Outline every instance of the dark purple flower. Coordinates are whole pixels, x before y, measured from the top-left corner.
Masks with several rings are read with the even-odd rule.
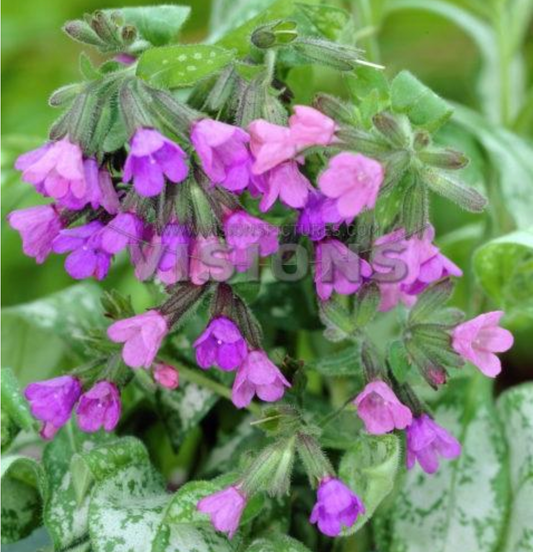
[[[367,278],[371,277],[372,271],[371,266],[363,259],[341,242],[331,238],[318,242],[316,249],[315,281],[317,293],[322,301],[328,300],[334,291],[342,295],[350,295],[356,292]]]
[[[271,255],[277,251],[279,247],[278,240],[279,231],[276,227],[248,214],[247,212],[241,210],[231,213],[224,222],[224,230],[226,241],[230,248],[229,258],[231,262],[239,272],[244,272],[253,265],[254,259],[258,256],[265,257]]]
[[[256,350],[249,353],[238,370],[234,383],[232,391],[232,402],[239,408],[246,407],[251,401],[255,393],[262,401],[269,402],[274,402],[280,399],[284,395],[285,387],[290,388],[290,384],[279,370],[269,359],[265,352],[261,350]]]
[[[455,437],[449,433],[426,414],[422,414],[419,418],[414,418],[412,424],[406,428],[407,446],[407,468],[411,469],[417,460],[425,473],[432,474],[438,470],[439,464],[439,456],[449,459],[456,459],[461,453],[461,446]]]
[[[169,330],[166,318],[162,314],[155,310],[150,310],[142,314],[134,316],[114,323],[108,328],[107,333],[111,341],[118,343],[125,343],[122,353],[122,358],[127,365],[133,368],[138,368],[140,367],[149,368],[156,356],[163,340]]]
[[[93,276],[100,281],[105,278],[108,272],[111,261],[111,254],[103,250],[101,246],[101,232],[105,225],[98,221],[94,221],[84,225],[69,229],[62,230],[59,235],[53,241],[52,248],[55,253],[61,253],[72,252],[67,257],[65,263],[65,269],[72,278],[77,279],[84,279]]]
[[[365,513],[365,509],[363,504],[359,497],[339,479],[329,476],[322,479],[319,485],[317,493],[317,501],[312,511],[310,518],[310,522],[314,524],[317,523],[320,531],[324,534],[330,537],[337,537],[341,532],[343,527],[349,528],[354,525],[359,515]]]
[[[216,530],[227,533],[231,540],[238,528],[241,516],[246,504],[246,498],[242,492],[235,486],[231,486],[227,488],[205,497],[198,502],[197,509],[201,512],[209,515],[212,523]]]
[[[48,439],[52,437],[58,429],[68,422],[73,408],[79,397],[82,389],[79,380],[71,376],[61,376],[52,379],[29,384],[26,388],[24,394],[30,405],[30,409],[33,416],[37,419],[45,423],[42,432],[42,436]]]
[[[81,395],[76,411],[78,425],[82,431],[91,433],[97,431],[102,427],[107,431],[112,431],[116,426],[120,418],[121,406],[120,394],[115,384],[108,381],[99,381],[88,391]]]
[[[102,250],[109,254],[115,255],[124,249],[129,245],[137,243],[143,238],[143,222],[138,216],[132,213],[127,212],[119,214],[110,221],[101,232],[100,243]]]
[[[165,183],[165,178],[174,183],[182,182],[187,176],[189,170],[186,160],[186,155],[180,146],[164,136],[155,129],[139,128],[135,133],[130,142],[130,151],[125,163],[123,176],[124,182],[129,182],[133,179],[134,188],[141,196],[152,197],[161,193]]]
[[[59,233],[62,228],[62,224],[58,212],[54,205],[44,205],[13,211],[7,217],[10,226],[19,232],[21,236],[23,244],[23,251],[27,256],[35,258],[36,262],[40,264],[44,261],[52,250],[52,243]]]
[[[220,185],[230,191],[239,192],[245,189],[248,185],[250,177],[251,156],[247,146],[250,138],[245,131],[238,127],[210,119],[202,119],[194,124],[191,133],[191,140],[200,158],[204,171],[212,182]]]
[[[236,324],[231,320],[223,316],[219,316],[211,320],[209,324],[193,345],[196,349],[196,357],[198,365],[205,370],[215,365],[225,371],[231,371],[238,367],[247,355],[247,347],[246,342]]]

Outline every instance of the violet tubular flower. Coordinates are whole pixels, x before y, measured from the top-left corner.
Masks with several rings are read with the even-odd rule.
[[[196,350],[196,357],[198,365],[203,369],[207,369],[213,366],[217,367],[224,371],[231,371],[236,369],[243,361],[247,354],[247,346],[245,340],[236,324],[228,318],[223,316],[219,316],[211,320],[211,321],[204,331],[193,344]]]
[[[457,439],[426,414],[422,414],[419,418],[414,418],[412,424],[408,426],[406,430],[407,446],[407,453],[406,460],[408,469],[412,469],[417,460],[421,467],[426,473],[431,474],[435,473],[439,467],[439,456],[449,459],[456,459],[461,453],[461,446]]]
[[[237,531],[242,513],[246,505],[246,498],[242,491],[235,486],[231,486],[227,488],[205,497],[197,503],[197,509],[201,512],[209,515],[212,523],[216,530],[227,533],[229,539],[231,539]]]
[[[81,395],[76,411],[78,425],[82,431],[92,433],[97,431],[101,428],[108,432],[113,430],[116,426],[120,418],[121,408],[120,394],[115,384],[108,381],[98,381],[92,388]]]
[[[123,178],[125,182],[133,181],[134,188],[141,196],[150,197],[159,195],[163,190],[165,183],[165,178],[174,183],[180,183],[187,177],[189,169],[186,160],[186,154],[180,146],[164,136],[156,130],[147,128],[138,128],[132,138],[130,144],[130,150],[124,168]]]
[[[359,515],[364,514],[365,510],[364,506],[359,497],[340,480],[329,476],[322,479],[319,485],[317,493],[317,501],[311,513],[310,520],[312,524],[317,524],[320,531],[324,534],[330,537],[336,537],[340,535],[343,527],[348,528],[354,525]]]
[[[115,322],[108,328],[107,333],[111,341],[118,343],[124,343],[122,354],[122,358],[127,365],[133,368],[149,368],[156,356],[163,340],[169,330],[166,318],[156,310],[150,310],[145,313]]]
[[[30,410],[33,416],[44,423],[41,434],[45,438],[50,439],[57,431],[60,428],[67,423],[70,418],[72,410],[80,395],[82,390],[80,380],[71,376],[61,376],[52,379],[29,384],[23,393],[30,404]]]

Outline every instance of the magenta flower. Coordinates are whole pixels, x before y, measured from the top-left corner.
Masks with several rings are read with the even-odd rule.
[[[343,527],[349,528],[354,525],[359,515],[365,513],[365,509],[363,503],[357,495],[339,479],[328,476],[323,478],[320,482],[317,493],[317,501],[312,511],[309,522],[313,524],[317,523],[320,531],[324,534],[330,537],[337,537],[341,532]]]
[[[335,200],[337,210],[341,218],[351,220],[365,209],[372,209],[375,205],[380,187],[383,181],[384,173],[383,169],[379,162],[359,154],[353,154],[346,151],[331,158],[325,171],[319,176],[318,183],[320,189],[326,196]]]
[[[113,255],[118,253],[123,250],[129,245],[135,244],[142,240],[144,230],[142,221],[138,216],[132,213],[127,212],[116,215],[103,229],[100,238],[100,242],[102,250]]]
[[[138,128],[132,138],[130,144],[130,151],[125,163],[123,176],[124,182],[129,182],[133,179],[134,188],[141,196],[152,197],[161,193],[165,183],[165,178],[174,183],[182,182],[187,176],[189,170],[186,160],[186,155],[180,146],[164,136],[156,130],[147,128]]]
[[[336,124],[333,120],[314,108],[302,105],[294,106],[294,114],[289,118],[290,138],[299,150],[313,146],[326,146],[330,144],[334,141],[334,134],[337,128]]]
[[[172,366],[166,364],[160,363],[156,363],[153,369],[153,373],[155,381],[160,384],[164,388],[172,390],[178,388],[179,384],[179,372]]]
[[[409,408],[401,403],[387,384],[382,381],[374,381],[367,384],[363,391],[355,398],[354,403],[357,408],[357,413],[364,423],[368,433],[377,435],[387,433],[397,429],[405,429],[412,421],[412,414]]]
[[[503,311],[493,311],[478,316],[457,326],[452,332],[452,345],[455,351],[479,369],[484,375],[495,378],[501,371],[501,362],[495,353],[505,352],[512,347],[514,340],[511,332],[498,326],[504,313]]]
[[[241,210],[234,212],[228,216],[224,222],[224,232],[227,243],[230,247],[229,259],[238,272],[244,272],[252,266],[257,256],[266,257],[276,252],[279,248],[278,239],[279,230],[274,226],[248,214],[247,212]]]
[[[80,395],[82,389],[79,380],[71,376],[61,376],[52,379],[29,384],[23,393],[30,404],[30,410],[33,416],[44,423],[44,425],[41,433],[44,438],[48,439],[52,438],[59,428],[66,424],[70,418],[72,410]]]
[[[287,161],[277,166],[265,173],[252,178],[251,186],[253,195],[263,195],[259,207],[262,212],[268,211],[273,205],[278,198],[286,205],[293,208],[302,208],[306,205],[309,194],[313,189],[309,181],[298,169],[298,165],[296,161]]]
[[[316,249],[315,283],[318,296],[323,301],[328,300],[334,291],[342,295],[350,295],[356,292],[363,283],[365,278],[369,278],[372,273],[371,266],[340,241],[329,238],[318,243]]]
[[[204,237],[200,235],[193,241],[189,271],[190,280],[196,285],[203,285],[211,280],[219,282],[227,281],[233,274],[234,270],[229,258],[229,253],[226,246],[222,244],[216,236],[212,236]]]
[[[101,206],[110,214],[117,214],[120,208],[120,202],[116,191],[113,185],[109,172],[103,168],[99,168],[97,161],[91,158],[84,161],[84,166],[87,189],[86,199],[94,210]]]
[[[120,394],[115,384],[108,381],[99,381],[88,391],[82,394],[76,410],[77,419],[78,425],[82,431],[90,433],[96,432],[103,427],[105,431],[112,431],[116,426],[119,420],[121,411],[121,405]]]
[[[37,191],[43,195],[52,197],[67,208],[74,209],[81,209],[87,202],[87,188],[82,153],[79,146],[70,142],[67,138],[58,141],[49,143],[37,149],[19,156],[15,164],[16,169],[22,171],[22,179],[26,182],[33,184]]]
[[[213,318],[202,334],[198,338],[193,345],[196,349],[196,357],[198,365],[205,370],[215,365],[225,371],[231,371],[237,368],[244,360],[247,354],[247,346],[245,340],[236,324],[228,318],[220,315],[219,317]]]
[[[432,242],[434,235],[434,230],[432,226],[428,226],[421,239],[416,235],[407,237],[403,227],[377,239],[374,244],[374,253],[371,266],[376,274],[375,279],[379,285],[381,293],[380,311],[387,311],[396,306],[400,301],[411,307],[416,301],[416,296],[426,289],[430,284],[448,276],[461,276],[462,272],[457,266],[444,256]]]
[[[26,255],[35,259],[38,264],[43,263],[52,250],[52,242],[58,235],[62,228],[62,224],[57,210],[54,205],[43,205],[14,211],[8,214],[7,218],[11,227],[19,232],[21,236],[23,244],[23,250]]]
[[[439,456],[449,459],[456,459],[461,453],[461,445],[453,436],[435,422],[426,414],[422,414],[419,418],[414,418],[412,424],[406,428],[407,446],[407,468],[411,470],[417,460],[424,471],[429,474],[435,473],[439,466]]]
[[[246,407],[251,401],[255,393],[262,400],[266,402],[274,402],[280,399],[284,395],[285,387],[290,388],[290,384],[279,370],[269,359],[264,351],[260,350],[250,351],[237,372],[232,391],[232,402],[239,408]]]
[[[70,252],[65,261],[65,268],[68,274],[75,279],[82,279],[94,277],[98,280],[104,279],[107,275],[111,261],[111,254],[103,250],[101,246],[101,232],[105,225],[98,221],[93,221],[82,226],[61,230],[58,236],[53,240],[52,247],[54,252],[59,254],[63,253]]]
[[[241,516],[246,504],[246,496],[235,486],[231,486],[227,488],[217,492],[202,499],[197,503],[197,509],[201,512],[209,515],[212,523],[216,530],[227,533],[231,540],[238,528]]]
[[[125,343],[122,353],[122,358],[127,365],[133,368],[138,368],[140,367],[149,368],[156,356],[163,340],[169,330],[166,318],[156,310],[150,310],[142,314],[115,322],[108,328],[107,333],[110,340],[117,343]]]
[[[253,174],[260,175],[273,168],[285,162],[290,160],[296,155],[297,151],[296,145],[292,142],[289,128],[270,123],[261,119],[252,122],[248,127],[250,138],[250,148],[255,160],[252,167]]]
[[[248,186],[250,175],[251,156],[247,146],[250,139],[247,133],[238,127],[210,119],[204,119],[194,123],[192,128],[191,139],[195,149],[199,156],[204,170],[212,183],[219,184],[231,192],[240,192]]]

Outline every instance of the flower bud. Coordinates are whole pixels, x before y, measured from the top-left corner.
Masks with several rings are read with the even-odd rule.
[[[355,121],[355,111],[353,107],[332,95],[321,93],[314,98],[313,106],[320,111],[331,118],[340,123],[353,124]]]
[[[252,34],[250,40],[257,48],[264,49],[289,44],[295,40],[298,36],[297,29],[297,24],[295,21],[287,20],[282,20],[258,27]]]
[[[313,486],[324,478],[330,476],[334,473],[333,467],[325,455],[316,439],[310,435],[305,433],[299,433],[297,436],[297,448],[298,454],[303,464],[310,481]]]
[[[410,129],[408,119],[404,116],[395,116],[387,112],[382,112],[375,115],[372,120],[376,129],[384,136],[390,144],[399,148],[404,148],[408,146],[410,141]]]
[[[104,42],[100,38],[87,22],[79,20],[74,20],[66,23],[63,28],[63,31],[73,39],[79,42],[100,47],[104,46]]]
[[[449,170],[458,170],[467,166],[470,160],[461,152],[448,148],[443,149],[439,149],[420,151],[418,155],[419,160],[426,164],[432,165],[434,167]]]

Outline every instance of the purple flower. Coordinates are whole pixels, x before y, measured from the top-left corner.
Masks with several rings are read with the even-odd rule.
[[[251,185],[254,195],[263,195],[258,208],[263,212],[268,211],[273,205],[278,198],[286,205],[293,208],[303,208],[306,204],[308,199],[309,193],[313,189],[309,181],[298,169],[298,165],[296,161],[287,161],[276,166],[263,174],[253,177]]]
[[[326,196],[336,201],[336,207],[340,217],[351,220],[362,211],[366,209],[372,209],[375,205],[380,187],[383,181],[384,172],[379,162],[359,154],[344,152],[331,158],[327,168],[319,177],[318,182],[319,187]]]
[[[250,148],[255,159],[252,169],[253,174],[260,175],[287,161],[291,160],[295,156],[297,152],[296,144],[292,142],[289,129],[285,127],[273,124],[262,119],[258,119],[250,123],[248,129],[250,136]]]
[[[221,243],[216,236],[209,236],[205,237],[200,235],[193,241],[189,271],[190,281],[196,285],[202,285],[211,280],[221,282],[229,280],[233,274],[234,270],[229,258],[229,253],[227,247]]]
[[[109,172],[103,168],[99,168],[97,161],[91,158],[84,161],[84,166],[87,189],[87,194],[86,199],[94,210],[101,206],[110,214],[117,214],[120,208],[120,202],[116,191],[113,185]]]
[[[284,387],[291,388],[290,384],[279,370],[269,359],[264,351],[260,350],[256,350],[249,353],[240,367],[237,372],[232,391],[232,402],[239,408],[246,407],[251,401],[255,393],[262,400],[266,402],[274,402],[282,398],[285,391]]]
[[[337,537],[341,532],[343,527],[349,528],[354,525],[359,515],[365,513],[365,509],[363,504],[359,497],[348,488],[343,482],[336,478],[328,476],[322,479],[319,485],[317,493],[317,501],[312,511],[309,522],[313,524],[318,523],[319,530],[324,534],[330,537]]]
[[[231,262],[239,272],[244,272],[252,266],[257,255],[264,257],[271,255],[277,251],[279,246],[278,241],[279,230],[274,226],[267,223],[258,218],[251,216],[246,212],[241,210],[234,212],[228,216],[224,223],[224,232],[227,244],[231,247],[229,258]]]
[[[211,181],[233,192],[240,192],[248,186],[250,175],[251,156],[247,146],[250,139],[247,133],[238,127],[210,119],[203,119],[193,124],[191,135],[191,140],[200,158],[203,169]]]
[[[372,273],[371,266],[340,241],[329,238],[318,243],[316,249],[315,281],[317,293],[322,301],[328,300],[334,291],[342,295],[350,295],[356,292],[363,283],[365,278],[369,278]]]
[[[366,430],[371,434],[377,435],[387,433],[396,429],[405,429],[412,421],[412,414],[409,408],[401,403],[387,384],[382,381],[374,381],[367,384],[364,390],[358,395],[354,401],[359,417],[363,420]]]
[[[417,235],[406,236],[405,229],[401,228],[381,237],[375,241],[372,265],[381,293],[380,311],[387,311],[396,306],[400,301],[411,307],[416,301],[416,296],[426,289],[430,284],[448,276],[461,276],[462,272],[457,266],[444,256],[432,242],[434,235],[434,230],[432,226],[428,226],[420,239]]]
[[[38,192],[46,196],[52,197],[66,207],[73,209],[81,209],[87,202],[87,187],[82,152],[79,146],[70,142],[67,138],[58,141],[49,143],[35,150],[29,152],[18,157],[15,164],[15,168],[22,171],[22,179],[26,182],[33,184]]]
[[[212,523],[216,530],[227,533],[230,540],[233,536],[238,528],[241,516],[246,504],[246,498],[242,492],[235,486],[234,485],[206,497],[200,500],[197,505],[197,509],[201,512],[209,515]]]
[[[84,225],[69,229],[61,230],[60,234],[53,241],[52,246],[54,253],[61,253],[72,252],[67,257],[65,263],[65,269],[70,276],[75,279],[84,279],[93,276],[100,281],[105,278],[108,272],[111,261],[111,254],[103,250],[101,246],[101,232],[105,225],[98,221],[94,221]]]
[[[79,397],[82,389],[79,380],[71,376],[61,376],[52,379],[29,384],[26,388],[24,394],[30,405],[30,409],[33,416],[37,419],[45,423],[42,432],[42,436],[48,439],[52,437],[58,429],[68,422],[73,408]]]
[[[198,365],[205,370],[215,365],[225,371],[230,371],[235,369],[240,365],[247,355],[247,346],[245,340],[236,324],[231,320],[223,316],[219,316],[211,320],[211,321],[204,331],[193,344],[196,349],[196,357]]]
[[[76,410],[77,419],[78,425],[82,431],[92,433],[97,431],[102,427],[108,432],[113,430],[116,426],[119,420],[121,411],[121,403],[119,391],[114,383],[107,381],[99,381],[88,391],[82,394]]]
[[[462,357],[473,364],[485,375],[489,377],[496,377],[501,371],[501,362],[495,353],[505,352],[511,348],[514,340],[511,332],[498,326],[504,313],[503,311],[493,311],[478,316],[457,326],[452,333],[452,346]]]
[[[143,222],[136,214],[125,212],[127,213],[121,213],[114,217],[105,227],[101,232],[100,241],[102,250],[113,255],[118,253],[124,249],[129,245],[138,243],[143,238]]]
[[[20,232],[23,244],[23,251],[27,256],[35,258],[36,262],[40,264],[45,260],[52,250],[52,243],[59,233],[62,228],[62,224],[57,210],[54,205],[43,205],[20,210],[13,211],[7,216],[10,226],[14,229]]]
[[[419,418],[414,418],[412,424],[406,428],[407,446],[407,468],[411,469],[417,460],[424,471],[429,474],[435,473],[439,466],[439,456],[449,459],[455,459],[461,454],[461,445],[453,436],[435,422],[426,414],[422,414]]]
[[[189,170],[186,160],[186,155],[180,146],[164,136],[155,129],[139,128],[132,137],[130,144],[130,151],[125,163],[123,176],[124,182],[129,182],[133,179],[134,188],[141,196],[152,197],[161,193],[165,183],[165,178],[174,183],[182,182],[187,176]]]
[[[138,368],[140,367],[149,368],[155,358],[163,340],[169,330],[166,318],[156,310],[150,310],[142,314],[115,322],[107,329],[107,334],[111,341],[118,343],[125,343],[122,353],[122,358],[127,365],[133,368]]]

